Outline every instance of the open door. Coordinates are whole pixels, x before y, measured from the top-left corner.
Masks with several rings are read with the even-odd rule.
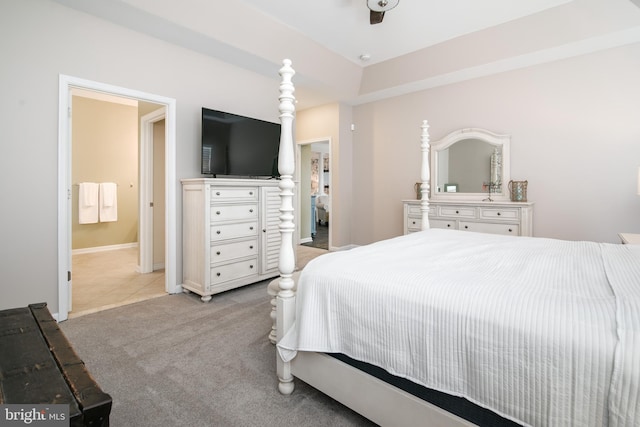
[[[164,175],[164,171],[158,171],[153,160],[158,154],[154,148],[154,140],[158,139],[153,127],[164,120],[166,116],[164,107],[142,117],[140,125],[140,166],[139,225],[140,264],[139,273],[151,273],[154,269],[154,236],[155,222],[154,217],[157,209],[164,205],[164,200],[160,201],[155,190],[154,177],[160,173]]]

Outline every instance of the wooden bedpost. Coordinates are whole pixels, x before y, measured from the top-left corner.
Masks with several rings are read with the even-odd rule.
[[[279,229],[281,234],[281,241],[279,257],[279,267],[280,275],[276,306],[277,311],[276,320],[276,332],[277,340],[280,340],[293,325],[295,312],[295,304],[294,281],[292,277],[295,267],[295,254],[293,242],[293,235],[295,230],[293,201],[295,184],[293,178],[295,167],[293,137],[292,131],[295,108],[294,86],[292,82],[292,78],[295,72],[289,59],[285,59],[279,73],[281,77],[279,104],[281,131],[278,162],[278,170],[280,174],[280,181],[279,185],[281,201],[280,212],[281,212]],[[279,380],[279,391],[283,394],[293,393],[294,385],[289,362],[284,362],[276,350],[277,366],[277,373]]]
[[[429,141],[429,135],[428,130],[429,126],[427,120],[424,120],[422,124],[421,141],[422,160],[421,173],[421,183],[420,187],[421,195],[421,211],[422,217],[421,226],[421,230],[425,230],[430,228],[428,216],[429,210],[430,178],[429,155],[430,148]]]

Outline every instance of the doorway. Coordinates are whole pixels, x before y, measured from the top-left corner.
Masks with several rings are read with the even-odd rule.
[[[58,311],[55,315],[58,321],[66,320],[73,306],[72,275],[72,196],[75,189],[72,174],[72,90],[88,90],[107,96],[121,97],[140,103],[155,104],[154,108],[162,110],[163,116],[155,115],[148,121],[149,126],[156,126],[160,123],[164,124],[163,147],[160,147],[164,164],[160,170],[164,169],[164,204],[162,208],[164,214],[163,233],[164,259],[157,263],[151,263],[164,266],[164,292],[175,293],[180,291],[175,275],[176,265],[175,245],[168,244],[176,241],[176,229],[175,225],[176,211],[176,190],[172,184],[175,180],[175,100],[169,98],[128,89],[61,75],[59,89],[60,112],[59,119],[59,191],[58,250],[59,257],[58,298]],[[144,121],[140,121],[141,140],[140,159],[140,190],[138,195],[140,206],[147,204],[152,196],[153,183],[148,187],[148,181],[153,179],[153,161],[148,156],[149,150],[145,151]],[[152,228],[153,220],[146,218],[154,212],[150,209],[139,209],[140,227],[147,227],[150,223]],[[149,245],[148,240],[154,236],[140,231],[138,237],[141,255],[146,252],[143,248]],[[135,262],[141,272],[145,269],[137,255]],[[122,186],[124,191],[130,184],[125,182]]]
[[[300,184],[300,196],[298,202],[298,210],[300,214],[299,241],[301,245],[328,250],[331,246],[330,210],[331,204],[331,138],[321,138],[316,140],[303,141],[296,144],[296,149],[297,179]]]
[[[75,88],[72,91],[72,210],[72,273],[73,287],[69,316],[74,317],[159,296],[165,295],[164,274],[164,106],[157,104]],[[78,206],[80,189],[86,190],[88,184],[95,187],[104,182],[112,182],[115,186],[115,217],[103,222],[103,216],[86,218],[92,208]],[[79,223],[76,210],[85,212],[83,223]],[[102,203],[92,206],[94,211],[102,210]]]

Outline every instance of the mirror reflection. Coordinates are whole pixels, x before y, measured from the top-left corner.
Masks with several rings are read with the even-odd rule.
[[[501,193],[502,159],[502,148],[478,139],[464,139],[453,144],[449,147],[438,152],[438,175],[436,180],[438,192],[487,193]]]

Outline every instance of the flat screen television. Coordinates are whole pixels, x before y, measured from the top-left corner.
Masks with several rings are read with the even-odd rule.
[[[202,118],[201,171],[203,175],[258,178],[273,177],[278,177],[277,163],[280,135],[280,124],[220,111],[202,108]]]

